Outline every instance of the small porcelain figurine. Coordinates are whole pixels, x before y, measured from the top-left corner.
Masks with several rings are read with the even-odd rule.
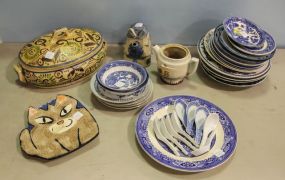
[[[128,29],[127,37],[124,48],[124,58],[128,60],[132,60],[132,61],[140,64],[145,67],[149,66],[151,62],[151,42],[149,33],[146,29],[143,23],[137,23],[133,25]]]

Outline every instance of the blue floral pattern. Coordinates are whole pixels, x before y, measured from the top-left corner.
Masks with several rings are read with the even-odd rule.
[[[170,168],[182,171],[195,172],[208,170],[216,167],[220,165],[230,158],[234,151],[236,147],[237,141],[237,135],[236,130],[233,123],[224,111],[219,108],[213,104],[205,100],[196,97],[190,96],[169,96],[157,100],[146,106],[140,113],[137,120],[136,125],[136,136],[139,143],[143,150],[152,158],[156,161]],[[210,158],[199,161],[190,162],[177,160],[167,156],[161,152],[155,147],[152,144],[149,138],[147,129],[149,121],[151,117],[155,112],[164,107],[169,105],[173,105],[174,101],[181,98],[188,103],[195,101],[200,104],[198,105],[206,107],[211,113],[218,113],[220,118],[220,122],[223,128],[224,132],[224,143],[221,150],[225,153],[222,156],[218,157],[214,155]]]
[[[137,76],[133,73],[129,71],[117,71],[112,73],[106,78],[105,83],[108,87],[115,89],[129,89],[135,87],[136,87],[139,82],[139,77]]]
[[[229,17],[231,18],[226,18],[223,23],[226,32],[230,38],[242,46],[253,47],[261,46],[265,40],[264,37],[263,31],[252,22],[244,18],[234,17]]]
[[[136,63],[124,60],[116,60],[104,65],[97,73],[96,75],[96,79],[100,85],[112,91],[118,91],[116,92],[123,91],[121,92],[128,91],[138,89],[146,84],[148,80],[148,74],[145,68],[140,65]],[[103,83],[103,74],[107,73],[105,72],[115,67],[124,67],[125,70],[118,70],[113,72],[109,74],[105,81]],[[131,69],[137,72],[138,72],[138,74],[132,73]],[[130,71],[129,71],[125,69],[130,69]]]

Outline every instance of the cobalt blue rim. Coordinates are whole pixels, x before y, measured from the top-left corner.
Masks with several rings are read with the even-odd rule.
[[[225,30],[225,31],[230,38],[237,43],[243,46],[250,47],[257,47],[262,46],[265,40],[263,32],[263,30],[256,25],[256,24],[249,20],[245,18],[237,17],[227,17],[229,18],[225,18],[223,22],[223,26]],[[251,28],[256,30],[256,32],[259,36],[259,40],[256,42],[252,44],[253,43],[248,42],[239,36],[240,37],[234,37],[234,33],[232,27],[231,29],[227,28],[230,24],[234,22],[239,22],[237,21],[242,22]]]
[[[244,79],[255,78],[260,75],[260,76],[265,74],[269,71],[270,67],[270,63],[269,63],[267,68],[258,75],[253,76],[249,74],[236,73],[235,71],[232,71],[227,68],[222,67],[224,66],[218,65],[219,67],[217,68],[213,68],[216,70],[214,71],[218,71],[216,69],[224,73],[223,76],[229,76],[241,79]],[[204,43],[203,39],[205,38],[202,37],[199,42],[197,47],[198,53],[201,58],[202,61],[200,62],[204,63],[203,61],[207,62],[208,61],[209,61],[216,64],[207,53],[205,49]],[[207,66],[211,67],[210,65]],[[205,64],[207,64],[206,62]]]
[[[220,25],[215,29],[214,36],[214,42],[217,46],[221,47],[224,51],[223,52],[227,51],[228,54],[228,52],[233,56],[234,56],[241,61],[251,61],[257,63],[262,63],[272,58],[274,54],[275,53],[268,54],[270,55],[260,56],[255,56],[242,53],[235,48],[228,40],[225,36],[227,36],[228,35],[223,36],[224,28],[222,25]]]
[[[208,43],[208,47],[210,51],[211,52],[208,52],[206,43],[203,45],[207,48],[205,48],[208,54],[210,55],[212,54],[214,58],[212,59],[214,60],[218,63],[220,64],[222,62],[227,65],[232,67],[236,69],[247,70],[252,70],[256,69],[261,66],[260,65],[248,66],[244,64],[239,63],[228,60],[228,57],[224,56],[224,54],[221,54],[214,45],[213,41],[214,31],[213,34],[211,34],[209,35],[213,37],[211,39],[210,37]],[[204,41],[206,41],[205,37],[204,36]]]
[[[205,100],[192,96],[180,95],[182,96],[170,96],[161,98],[156,100],[149,104],[142,110],[138,116],[136,123],[135,128],[136,137],[142,149],[153,159],[159,163],[169,168],[181,171],[192,172],[196,172],[209,170],[221,165],[229,159],[233,154],[236,148],[237,142],[237,134],[236,130],[232,121],[224,111],[215,105]],[[172,105],[174,101],[181,98],[187,102],[198,101],[200,105],[208,108],[211,112],[215,112],[219,114],[221,124],[222,124],[225,136],[223,150],[226,153],[220,157],[213,156],[207,159],[200,161],[188,162],[177,160],[169,157],[163,154],[152,145],[149,139],[147,129],[148,124],[149,120],[154,113],[165,106]]]
[[[261,82],[268,76],[266,75],[260,78],[254,79],[251,81],[244,81],[244,82],[239,80],[233,79],[226,79],[219,76],[213,72],[212,72],[206,67],[204,67],[204,63],[201,67],[202,67],[202,69],[205,73],[207,75],[216,81],[220,83],[237,87],[248,87],[253,86],[260,83]]]
[[[263,46],[259,48],[250,48],[241,46],[235,42],[233,41],[229,38],[229,41],[235,45],[238,46],[239,49],[238,50],[242,49],[242,52],[244,52],[248,54],[254,54],[258,56],[268,55],[274,52],[275,52],[276,48],[276,44],[274,39],[270,34],[265,31],[262,32],[264,32],[265,42],[267,42],[267,48],[266,48],[262,50]]]
[[[102,66],[98,71],[96,75],[96,79],[99,84],[106,89],[116,92],[127,92],[134,91],[138,89],[139,89],[147,84],[149,76],[147,70],[142,66],[136,63],[130,61],[124,60],[114,60]],[[126,66],[134,68],[138,71],[139,71],[142,76],[142,79],[140,83],[136,86],[132,88],[126,89],[120,90],[122,89],[117,89],[106,86],[104,82],[102,82],[101,78],[106,71],[111,68],[117,66]]]

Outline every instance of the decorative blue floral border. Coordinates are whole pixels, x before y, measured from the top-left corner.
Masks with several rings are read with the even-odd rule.
[[[205,100],[201,99],[197,97],[189,96],[171,96],[158,99],[145,107],[140,113],[137,119],[136,126],[135,125],[136,135],[137,139],[143,150],[152,158],[156,161],[167,167],[178,170],[182,171],[195,172],[208,170],[216,167],[222,164],[227,160],[228,160],[233,153],[236,147],[237,143],[237,135],[236,130],[232,121],[223,110],[211,103]],[[181,98],[188,102],[196,101],[202,106],[208,108],[210,112],[215,112],[219,114],[220,119],[224,132],[224,143],[222,149],[225,154],[220,157],[213,156],[207,159],[202,161],[188,162],[184,162],[179,160],[173,159],[163,154],[153,146],[148,136],[147,128],[149,120],[154,113],[160,109],[171,104],[176,100]]]
[[[265,39],[266,43],[267,41],[267,46],[264,50],[263,47],[263,46],[255,48],[239,47],[241,48],[245,51],[251,53],[262,56],[263,55],[268,55],[272,53],[274,54],[274,53],[276,49],[276,44],[272,36],[268,33],[264,31],[263,30]],[[234,41],[233,43],[235,43]]]
[[[265,40],[263,32],[257,25],[245,18],[235,17],[228,17],[230,18],[226,18],[223,22],[223,25],[225,29],[225,30],[229,37],[242,46],[253,47],[261,46]],[[257,42],[252,43],[248,42],[246,38],[240,37],[242,36],[235,37],[235,33],[233,31],[234,27],[234,23],[236,23],[237,22],[241,22],[245,24],[247,26],[245,27],[248,34],[252,29],[255,29],[259,37],[256,41]]]
[[[130,61],[124,60],[116,60],[102,66],[98,71],[96,77],[96,79],[100,85],[107,89],[111,91],[124,92],[134,90],[139,88],[145,85],[146,84],[149,77],[147,72],[145,68],[142,66],[136,63]],[[101,81],[102,77],[106,71],[114,67],[118,67],[116,66],[123,66],[130,67],[137,70],[142,76],[142,79],[140,83],[135,87],[131,89],[124,90],[114,89],[109,88],[105,86],[104,87],[104,82]]]

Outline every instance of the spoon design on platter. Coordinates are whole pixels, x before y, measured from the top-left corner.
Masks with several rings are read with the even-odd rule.
[[[203,132],[202,139],[200,145],[200,147],[203,147],[206,142],[207,139],[209,139],[208,137],[211,132],[215,130],[219,122],[219,115],[216,113],[210,113],[205,122],[203,128]]]
[[[195,140],[197,144],[200,144],[202,138],[203,126],[209,113],[207,109],[202,107],[198,107],[200,108],[197,108],[196,112],[195,121],[196,131],[195,136]]]

